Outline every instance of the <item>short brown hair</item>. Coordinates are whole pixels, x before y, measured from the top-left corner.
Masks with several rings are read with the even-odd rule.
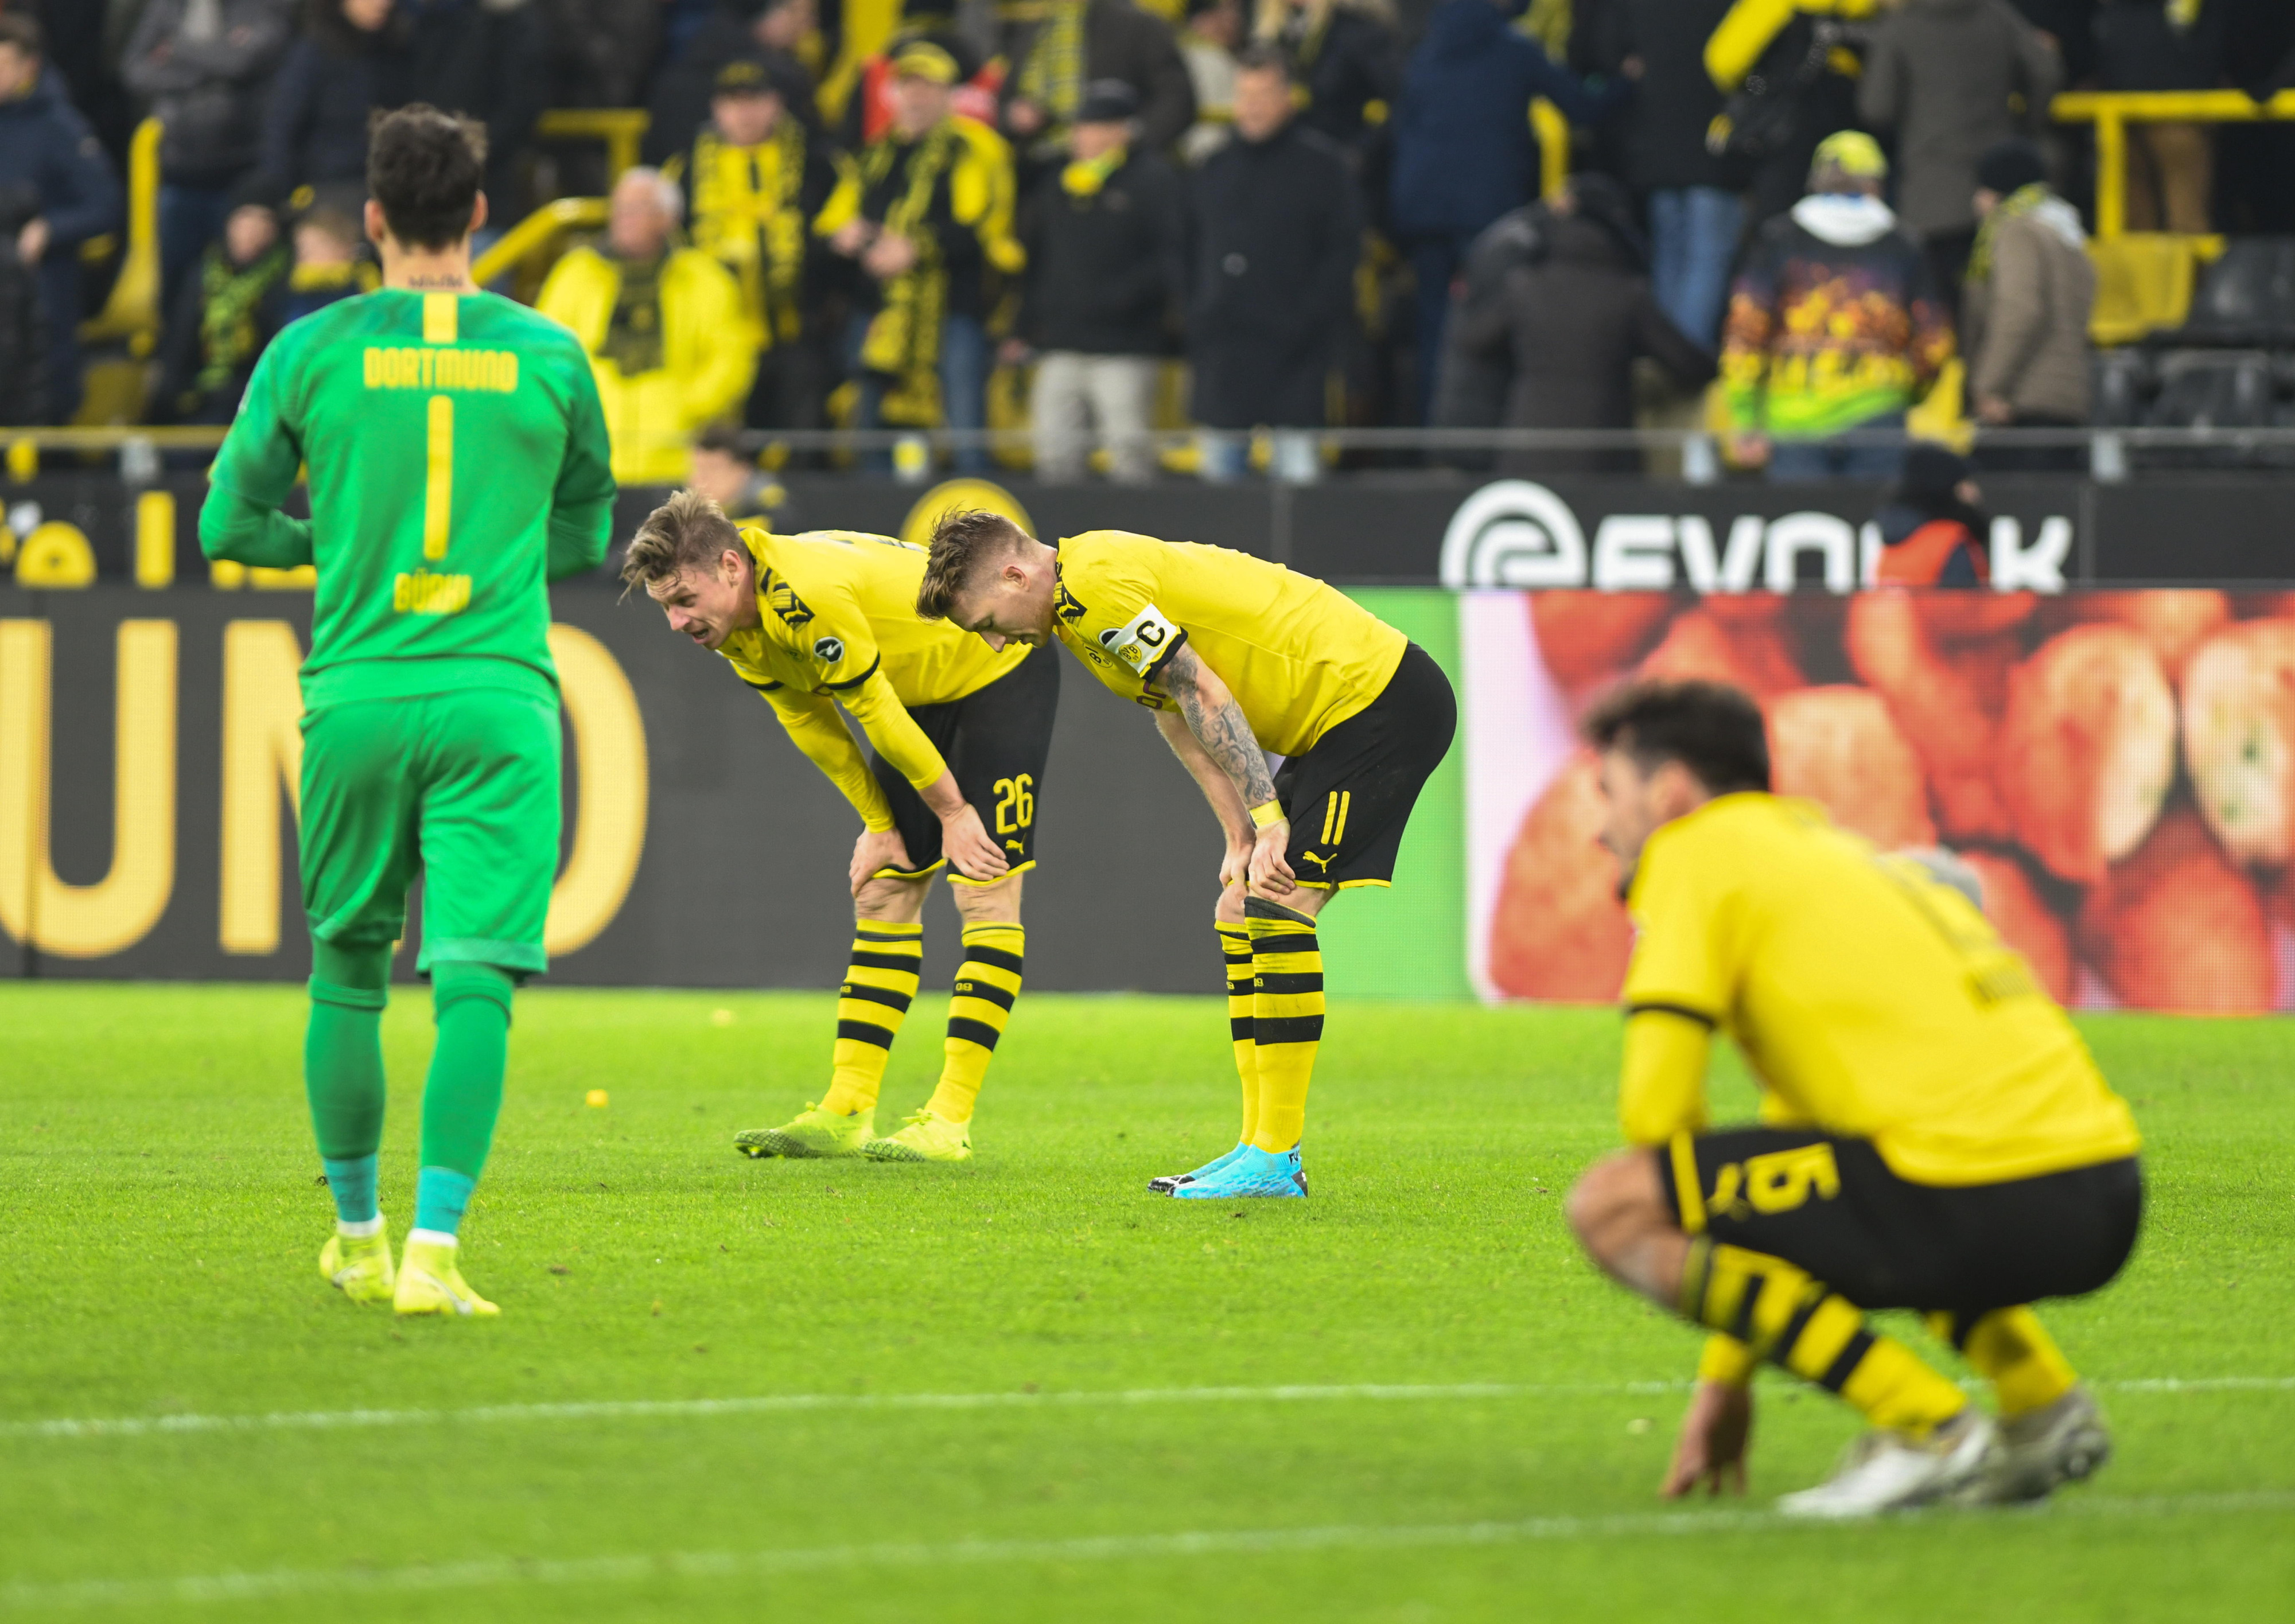
[[[921,582],[917,604],[918,614],[926,620],[943,620],[980,564],[1008,552],[1027,537],[1019,526],[1005,516],[984,509],[951,509],[938,518],[929,542],[930,557]]]
[[[469,235],[473,208],[483,185],[486,145],[485,126],[474,119],[418,102],[387,112],[378,110],[371,118],[367,179],[369,192],[381,208],[390,235],[404,246],[435,250],[452,247]]]
[[[714,568],[723,551],[743,551],[739,530],[715,501],[691,489],[679,490],[649,514],[628,543],[619,575],[627,590],[671,580],[689,567]]]
[[[12,47],[27,57],[43,56],[44,35],[37,19],[23,12],[0,12],[0,46]]]
[[[1678,761],[1713,796],[1771,789],[1771,765],[1762,711],[1751,697],[1734,686],[1708,681],[1644,680],[1619,689],[1599,702],[1583,721],[1583,735],[1597,750],[1622,750],[1647,774],[1667,761]]]

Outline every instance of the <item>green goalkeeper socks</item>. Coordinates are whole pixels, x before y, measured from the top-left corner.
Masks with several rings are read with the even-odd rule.
[[[474,1181],[483,1170],[502,1102],[514,981],[508,973],[484,964],[446,963],[433,967],[434,1005],[437,1035],[423,1096],[421,1167],[450,1169]]]
[[[317,1142],[340,1221],[363,1224],[376,1217],[375,1170],[384,1112],[385,1085],[379,1024],[386,1002],[389,946],[346,949],[314,942],[305,1055],[306,1087]]]

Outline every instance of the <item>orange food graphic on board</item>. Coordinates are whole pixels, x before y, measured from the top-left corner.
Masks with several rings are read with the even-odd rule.
[[[1878,694],[1860,687],[1830,686],[1800,690],[1774,698],[1765,706],[1776,793],[1814,799],[1825,806],[1834,822],[1890,849],[1933,845],[1937,835],[1928,812],[1921,764]]]
[[[2177,740],[2175,703],[2157,656],[2144,635],[2119,624],[2075,626],[2043,645],[2013,673],[1995,772],[2020,841],[2054,875],[2083,884],[2102,880],[2109,865],[2136,849],[2152,828],[2174,778]]]
[[[1605,808],[1593,752],[1581,749],[1572,756],[1526,815],[1509,855],[1491,926],[1488,959],[1489,979],[1499,992],[1515,997],[1589,1001],[1614,999],[1621,984],[1633,939],[1629,918],[1617,896],[1618,869],[1614,858],[1597,843]]]
[[[2251,882],[2233,866],[2194,812],[2181,806],[2162,817],[2139,849],[2089,893],[2076,926],[2079,952],[2122,1003],[2143,1008],[2201,1013],[2256,1013],[2273,1008],[2275,975],[2269,933],[2262,904]]]

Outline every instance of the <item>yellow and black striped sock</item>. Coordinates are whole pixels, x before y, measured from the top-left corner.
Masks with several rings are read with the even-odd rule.
[[[1966,1408],[1966,1395],[1902,1343],[1870,1330],[1861,1311],[1793,1263],[1778,1258],[1699,1237],[1693,1241],[1685,1269],[1681,1308],[1687,1318],[1744,1343],[1756,1354],[1835,1393],[1857,1408],[1874,1425],[1922,1437]]]
[[[1255,895],[1246,900],[1246,922],[1252,951],[1254,1068],[1258,1082],[1258,1109],[1251,1142],[1264,1151],[1287,1152],[1303,1140],[1304,1108],[1324,1023],[1325,1005],[1322,961],[1313,918]]]
[[[1023,983],[1025,930],[1019,923],[968,924],[961,934],[965,954],[953,983],[945,1043],[943,1071],[927,1108],[943,1120],[960,1123],[970,1120],[986,1070]]]
[[[848,1115],[874,1106],[891,1047],[919,987],[921,961],[921,925],[858,921],[847,975],[840,988],[833,1081],[821,1108]]]
[[[1245,925],[1215,924],[1224,960],[1231,1041],[1241,1089],[1242,1119],[1238,1144],[1251,1143],[1257,1128],[1259,1081],[1255,1061],[1253,952],[1249,931]]]
[[[2043,1408],[2061,1399],[2075,1384],[2078,1376],[2029,1306],[1997,1310],[1979,1316],[1940,1312],[1928,1315],[1925,1321],[1933,1334],[1950,1343],[1994,1389],[2000,1417],[2005,1420]]]

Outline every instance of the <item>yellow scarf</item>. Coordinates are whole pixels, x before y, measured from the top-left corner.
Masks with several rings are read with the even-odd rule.
[[[964,139],[951,120],[943,120],[909,148],[888,135],[870,145],[860,159],[863,193],[883,181],[904,152],[910,152],[904,192],[886,208],[882,228],[908,238],[918,249],[913,267],[883,285],[883,306],[871,320],[862,342],[862,364],[893,379],[880,409],[885,421],[929,427],[941,421],[941,405],[937,366],[947,290],[947,276],[927,220],[936,188],[963,151]]]
[[[1061,183],[1063,191],[1072,197],[1081,200],[1094,196],[1101,191],[1109,178],[1123,167],[1128,158],[1128,148],[1119,145],[1096,159],[1070,161],[1062,171]]]

